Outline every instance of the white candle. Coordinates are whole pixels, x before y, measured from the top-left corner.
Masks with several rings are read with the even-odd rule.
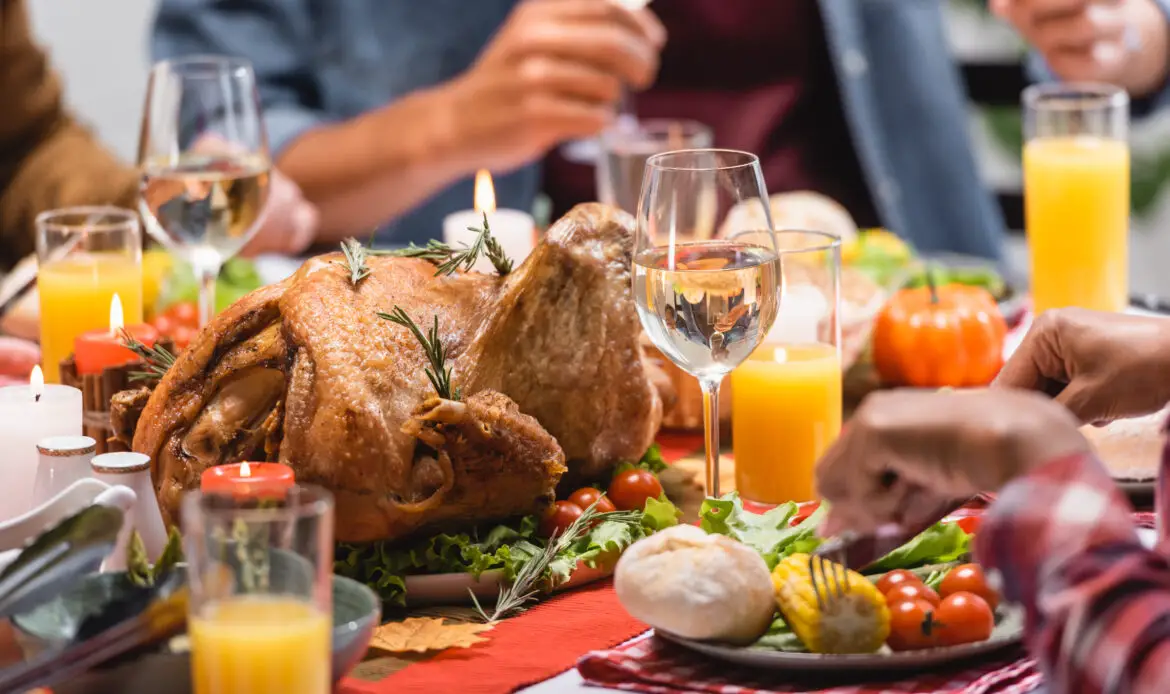
[[[819,342],[819,323],[828,315],[829,306],[823,292],[817,286],[806,284],[800,284],[784,287],[777,317],[765,340],[769,343],[807,344]]]
[[[481,169],[476,175],[474,210],[465,210],[452,213],[445,218],[443,224],[443,242],[454,247],[470,246],[475,240],[486,214],[492,236],[499,242],[508,258],[512,260],[514,267],[518,266],[536,246],[535,220],[530,214],[517,210],[496,208],[494,189],[490,173]],[[495,273],[494,267],[487,258],[481,254],[473,269],[485,273]]]
[[[82,432],[82,392],[76,388],[55,384],[45,385],[41,369],[37,365],[32,372],[29,385],[11,386],[0,388],[0,443],[5,453],[0,458],[0,477],[3,481],[0,491],[0,521],[11,519],[31,509],[39,459],[37,444],[45,438],[56,436],[80,436]]]

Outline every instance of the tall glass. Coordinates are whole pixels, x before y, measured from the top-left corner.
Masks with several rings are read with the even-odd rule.
[[[195,694],[221,694],[225,692],[248,692],[252,694],[328,694],[331,686],[332,574],[334,506],[330,492],[314,486],[293,486],[284,498],[260,500],[199,492],[190,493],[182,501],[182,520],[190,589],[189,628],[192,658],[191,669]]]
[[[38,271],[37,282],[40,306],[40,335],[44,376],[48,383],[60,383],[59,365],[61,361],[73,352],[75,338],[84,332],[108,328],[113,294],[119,294],[126,324],[141,323],[143,319],[141,230],[138,217],[133,211],[112,207],[74,207],[40,213],[36,218]]]
[[[1130,204],[1130,157],[1127,139],[1129,100],[1124,90],[1104,84],[1047,84],[1029,87],[1023,92],[1025,143],[1023,156],[1026,228],[1031,260],[1031,290],[1036,314],[1051,308],[1073,306],[1106,311],[1122,311],[1128,306],[1128,228]]]
[[[139,205],[148,233],[191,265],[200,283],[200,325],[206,325],[214,314],[216,278],[224,262],[238,252],[258,230],[267,203],[271,163],[256,82],[251,64],[246,60],[213,56],[202,56],[159,62],[151,71],[144,109],[138,159],[143,175]]]
[[[596,167],[596,183],[600,202],[636,214],[646,162],[651,155],[673,150],[710,148],[714,142],[710,128],[695,121],[659,119],[618,123],[605,131],[599,136],[600,152]],[[711,238],[712,228],[695,230],[701,239]]]
[[[718,393],[721,380],[753,352],[773,324],[778,307],[781,270],[770,217],[768,198],[757,156],[733,150],[701,149],[660,153],[647,159],[639,205],[633,272],[633,292],[640,319],[651,342],[678,367],[698,379],[703,393],[706,460],[706,491],[709,496],[719,496],[719,438]],[[734,219],[761,219],[761,228],[746,227],[738,231],[757,232],[749,237],[714,240],[695,240],[694,230],[725,216]],[[705,205],[701,193],[712,190],[710,209]]]
[[[818,231],[778,230],[774,233],[779,247],[783,281],[779,313],[771,330],[745,363],[731,374],[732,422],[736,488],[742,498],[757,502],[771,504],[815,499],[814,471],[817,461],[840,433],[842,421],[842,384],[840,311],[841,243],[837,236]]]

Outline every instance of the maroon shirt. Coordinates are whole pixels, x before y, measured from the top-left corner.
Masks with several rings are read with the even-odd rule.
[[[844,117],[816,0],[661,0],[650,5],[669,31],[658,80],[651,89],[633,97],[638,117],[690,119],[704,123],[713,129],[715,146],[749,151],[759,154],[769,193],[812,189],[840,201],[862,226],[877,226],[877,218]],[[545,161],[544,190],[552,198],[556,217],[577,203],[596,199],[593,165],[572,164],[554,150]]]

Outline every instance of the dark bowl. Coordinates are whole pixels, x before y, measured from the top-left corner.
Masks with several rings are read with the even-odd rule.
[[[113,600],[128,589],[129,583],[125,573],[90,574],[73,588],[57,598],[11,618],[19,642],[27,657],[32,657],[48,649],[58,648],[67,644],[81,622],[99,606]],[[117,691],[125,693],[156,691],[158,681],[167,681],[168,694],[182,694],[190,690],[189,656],[186,636],[180,636],[154,651],[142,654],[130,662],[121,662],[94,670],[79,681],[53,687],[54,693],[108,691]],[[364,657],[373,632],[381,618],[380,600],[368,587],[350,579],[334,575],[332,583],[333,608],[332,655],[332,678],[335,684]]]

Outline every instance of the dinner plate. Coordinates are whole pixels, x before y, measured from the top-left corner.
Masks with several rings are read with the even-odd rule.
[[[990,639],[977,643],[912,651],[894,652],[885,647],[876,653],[868,654],[834,655],[784,651],[754,646],[738,647],[689,639],[658,630],[654,633],[666,640],[715,659],[755,668],[788,671],[894,671],[922,669],[992,654],[1020,644],[1023,636],[1024,624],[1023,610],[1017,607],[1001,607],[997,612],[997,623]]]

